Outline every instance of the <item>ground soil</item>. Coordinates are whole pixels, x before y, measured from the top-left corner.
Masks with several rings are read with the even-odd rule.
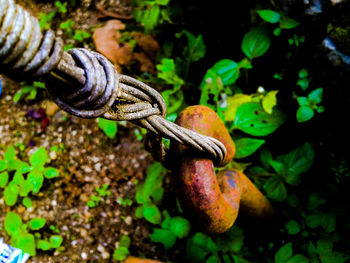
[[[50,180],[45,180],[43,187],[37,196],[32,196],[33,206],[27,210],[21,203],[11,208],[6,206],[2,194],[0,198],[0,227],[3,223],[6,213],[10,210],[18,213],[24,221],[38,216],[47,219],[47,225],[53,225],[58,227],[63,238],[63,251],[50,251],[44,252],[37,249],[38,255],[30,258],[28,263],[41,262],[111,262],[113,253],[122,234],[132,237],[132,243],[130,250],[133,255],[142,255],[157,259],[157,246],[149,241],[148,234],[151,228],[144,221],[135,219],[134,214],[136,205],[124,206],[120,204],[119,197],[133,199],[136,183],[141,182],[149,165],[153,162],[148,152],[145,151],[142,142],[137,139],[134,133],[139,128],[128,123],[119,124],[117,134],[114,139],[109,139],[97,125],[97,120],[78,119],[58,109],[51,101],[46,91],[40,91],[35,101],[22,100],[17,103],[13,102],[13,96],[21,86],[18,82],[0,76],[2,83],[2,93],[0,97],[0,157],[8,146],[20,143],[25,146],[25,150],[20,153],[24,161],[39,147],[44,146],[50,154],[50,165],[59,169],[60,177]],[[74,9],[66,18],[73,18],[77,28],[86,30],[101,23],[97,18],[98,12],[91,1],[82,1],[78,8]],[[107,183],[112,194],[104,199],[97,207],[90,208],[86,205],[91,195],[96,194],[95,188]],[[18,1],[33,14],[37,16],[39,12],[48,12],[53,9],[53,2],[43,1]],[[109,10],[126,15],[130,15],[130,7],[122,1],[98,1]],[[35,119],[31,117],[33,112],[44,111],[49,121],[48,127],[43,127],[41,119]],[[8,245],[10,241],[3,228],[0,228],[0,235]],[[62,145],[59,152],[50,152],[50,147],[57,145]],[[50,229],[44,229],[44,233],[50,233]]]

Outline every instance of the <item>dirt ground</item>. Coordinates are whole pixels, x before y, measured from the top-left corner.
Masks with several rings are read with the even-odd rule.
[[[35,217],[41,217],[47,220],[46,226],[52,225],[57,226],[63,238],[63,244],[64,250],[53,252],[53,250],[45,252],[37,250],[37,256],[30,258],[28,262],[111,262],[113,253],[121,236],[126,234],[132,238],[132,244],[129,250],[132,255],[150,256],[157,260],[157,247],[148,240],[149,226],[142,220],[138,220],[133,216],[136,206],[124,206],[120,204],[119,198],[133,198],[135,190],[135,184],[143,178],[148,167],[152,162],[150,155],[144,150],[142,142],[137,140],[134,132],[139,128],[130,124],[118,125],[118,133],[114,139],[109,139],[97,125],[97,120],[86,120],[76,118],[60,110],[53,104],[45,91],[40,91],[34,102],[28,101],[13,102],[13,96],[20,87],[19,83],[0,76],[2,83],[2,93],[0,97],[0,157],[9,145],[24,144],[25,150],[21,153],[24,161],[38,148],[43,146],[48,150],[50,157],[50,165],[60,170],[60,177],[50,180],[45,180],[43,187],[37,196],[32,196],[33,206],[27,210],[21,203],[14,206],[11,210],[19,214],[24,222]],[[86,29],[101,22],[97,20],[97,11],[91,1],[82,1],[81,5],[68,17],[74,18],[77,28]],[[97,187],[101,186],[108,183],[111,194],[103,199],[97,207],[89,208],[86,203]],[[48,13],[53,7],[52,3],[42,1],[27,1],[16,1],[23,5],[35,15],[40,11]],[[127,16],[131,10],[128,6],[120,1],[99,1],[99,3],[113,11],[124,12]],[[1,194],[0,203],[0,222],[2,226],[6,214],[10,209],[5,203]],[[9,237],[5,234],[5,230],[1,226],[0,235],[9,244]],[[60,151],[56,152],[50,151],[51,146],[59,146]],[[49,119],[47,127],[42,123]],[[43,115],[35,119],[36,113]]]

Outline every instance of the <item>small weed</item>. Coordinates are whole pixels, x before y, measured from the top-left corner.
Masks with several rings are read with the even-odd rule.
[[[125,259],[129,254],[129,248],[131,243],[131,239],[128,236],[124,235],[123,235],[120,240],[118,244],[118,248],[114,251],[113,256],[113,260],[116,261],[121,261]]]
[[[31,85],[27,85],[23,82],[20,84],[23,85],[21,89],[17,91],[13,98],[14,103],[15,102],[18,102],[22,97],[26,95],[26,99],[29,100],[33,100],[36,98],[37,94],[40,89],[46,89],[44,83],[36,81],[34,81]]]
[[[95,191],[99,194],[97,195],[94,194],[90,196],[90,200],[87,201],[87,206],[91,208],[95,207],[99,205],[101,200],[103,200],[103,197],[109,196],[111,193],[109,189],[108,191],[108,184],[105,184],[101,187],[97,187],[96,186]]]

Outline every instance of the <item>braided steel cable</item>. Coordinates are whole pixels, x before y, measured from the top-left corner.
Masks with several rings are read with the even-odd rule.
[[[166,113],[166,107],[163,98],[156,90],[141,82],[128,76],[118,74],[112,63],[102,55],[96,52],[81,48],[75,48],[68,51],[63,51],[63,41],[55,35],[52,30],[48,30],[42,35],[38,21],[20,6],[15,4],[13,0],[0,0],[0,72],[16,78],[40,77],[47,83],[48,91],[57,105],[64,110],[73,115],[83,118],[93,118],[100,117],[112,120],[127,120],[135,123],[147,129],[149,133],[146,145],[156,159],[162,161],[167,153],[162,143],[161,137],[168,138],[197,149],[212,156],[219,165],[226,156],[226,148],[221,142],[211,137],[205,136],[177,125],[165,119]]]

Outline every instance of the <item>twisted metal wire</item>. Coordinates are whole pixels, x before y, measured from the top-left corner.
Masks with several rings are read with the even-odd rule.
[[[67,52],[63,52],[63,41],[56,37],[51,29],[42,34],[37,20],[21,7],[15,4],[13,0],[0,0],[0,72],[16,77],[41,77],[47,83],[48,90],[56,104],[61,108],[71,114],[83,118],[93,118],[100,117],[112,120],[127,120],[135,123],[147,129],[149,133],[146,145],[157,160],[163,161],[167,153],[162,143],[162,137],[168,138],[210,154],[218,164],[225,158],[226,152],[225,146],[216,139],[202,135],[177,125],[165,119],[166,109],[163,98],[157,91],[145,84],[131,77],[118,74],[112,63],[101,54],[82,48],[74,48]]]

